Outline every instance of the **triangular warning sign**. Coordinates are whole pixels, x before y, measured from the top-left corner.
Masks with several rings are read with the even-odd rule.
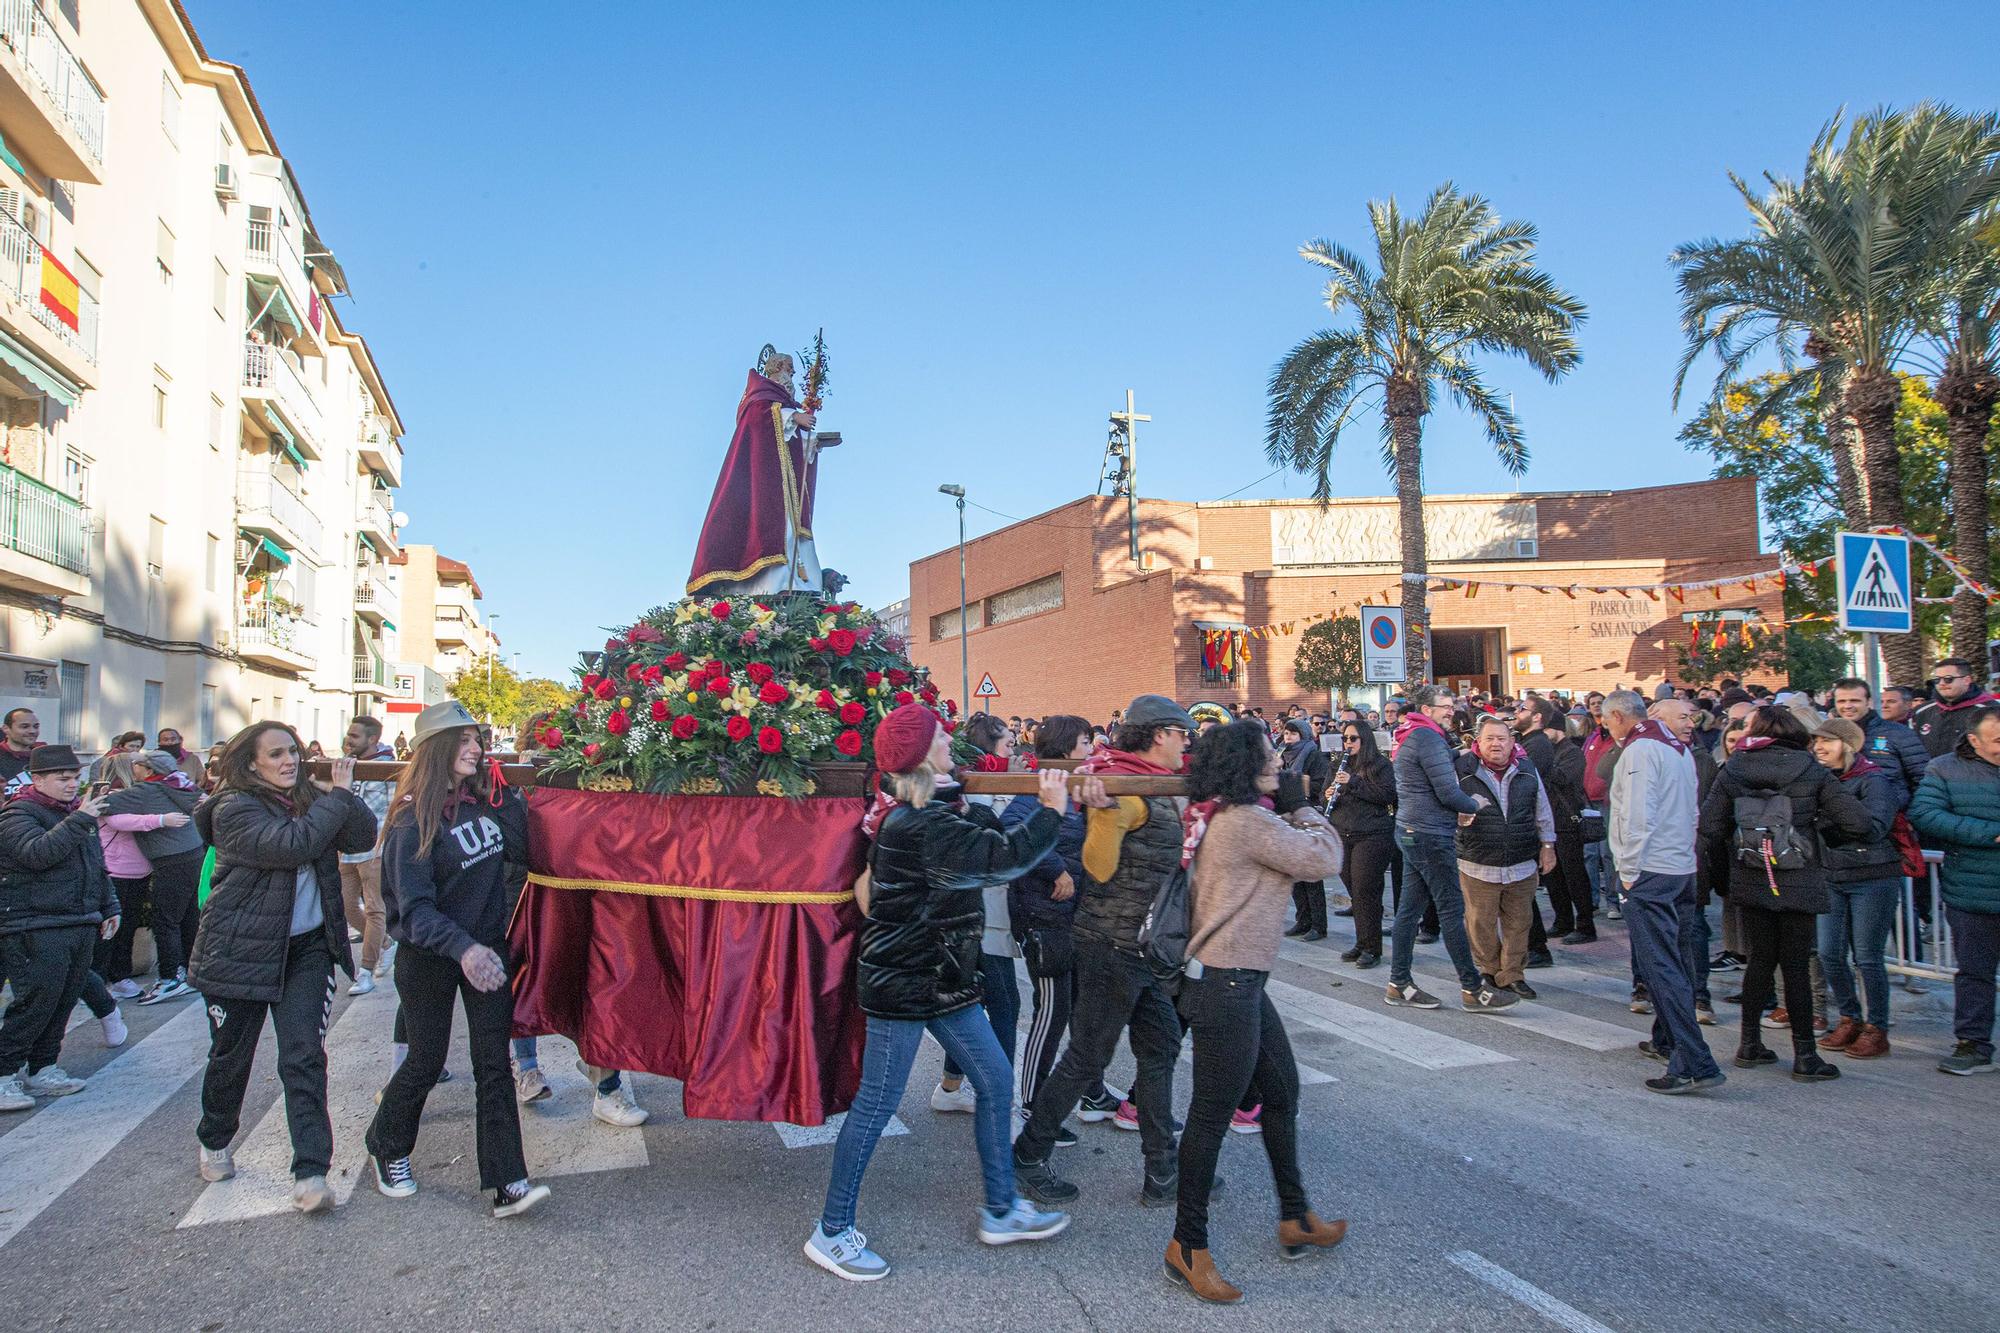
[[[1000,693],[990,673],[982,674],[982,678],[974,693],[975,698],[998,698]]]
[[[1893,573],[1885,556],[1880,541],[1872,542],[1848,598],[1848,606],[1853,609],[1898,612],[1909,610],[1907,600]]]

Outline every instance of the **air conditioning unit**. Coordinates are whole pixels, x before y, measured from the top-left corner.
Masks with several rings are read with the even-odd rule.
[[[247,538],[239,537],[235,543],[235,564],[240,568],[248,566],[253,558],[256,548],[255,544]]]
[[[1517,539],[1514,544],[1516,558],[1529,559],[1538,558],[1538,539],[1529,538],[1527,539]]]
[[[216,195],[221,199],[232,200],[238,198],[238,181],[233,166],[228,163],[217,163],[215,169],[214,187]]]
[[[1197,570],[1210,571],[1214,569],[1214,558],[1210,556],[1201,556],[1197,558]]]

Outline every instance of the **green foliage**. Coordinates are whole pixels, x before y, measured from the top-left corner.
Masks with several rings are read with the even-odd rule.
[[[1746,644],[1736,626],[1731,624],[1722,648],[1713,647],[1714,625],[1705,623],[1701,628],[1700,643],[1691,651],[1687,642],[1677,645],[1675,651],[1677,663],[1675,680],[1698,685],[1711,685],[1725,677],[1740,679],[1752,674],[1785,671],[1787,659],[1785,641],[1776,635],[1759,635]]]
[[[520,715],[522,681],[496,654],[478,659],[447,686],[449,694],[463,704],[473,716],[504,729]]]
[[[517,736],[533,716],[544,713],[559,713],[572,701],[571,691],[558,682],[545,678],[529,678],[521,681],[519,699],[510,718]]]
[[[1338,691],[1340,706],[1347,706],[1347,691],[1363,683],[1363,660],[1360,623],[1356,616],[1344,616],[1312,624],[1301,636],[1294,667],[1295,679],[1301,688],[1315,692]]]
[[[1829,688],[1834,681],[1850,674],[1850,659],[1836,635],[1800,633],[1796,628],[1787,632],[1786,670],[1788,679],[1794,689],[1816,692]]]

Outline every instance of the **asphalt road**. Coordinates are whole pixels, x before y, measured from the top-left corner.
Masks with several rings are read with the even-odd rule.
[[[0,1121],[0,1304],[34,1328],[257,1329],[766,1329],[801,1322],[844,1329],[1141,1328],[1190,1324],[1248,1329],[1541,1330],[2000,1329],[1991,1275],[2000,1233],[1991,1157],[2000,1079],[1950,1079],[1931,1068],[1948,1045],[1948,985],[1914,998],[1899,989],[1891,1058],[1843,1066],[1838,1083],[1799,1086],[1778,1068],[1737,1072],[1712,1095],[1663,1099],[1640,1086],[1658,1068],[1632,1050],[1649,1022],[1625,1009],[1623,936],[1611,925],[1598,945],[1558,951],[1559,969],[1532,974],[1544,998],[1509,1017],[1386,1009],[1379,1000],[1385,969],[1354,975],[1335,958],[1344,941],[1288,946],[1274,988],[1303,1066],[1303,1155],[1316,1209],[1353,1225],[1340,1249],[1293,1264],[1276,1256],[1274,1203],[1258,1138],[1230,1135],[1212,1225],[1217,1260],[1248,1295],[1234,1310],[1205,1308],[1161,1278],[1172,1214],[1138,1208],[1138,1135],[1092,1125],[1060,1161],[1085,1190],[1068,1233],[1050,1243],[988,1250],[972,1237],[979,1189],[970,1118],[928,1109],[940,1053],[927,1043],[899,1117],[908,1132],[884,1138],[864,1186],[860,1224],[896,1270],[884,1283],[847,1285],[808,1265],[798,1250],[817,1214],[832,1153],[825,1136],[681,1119],[674,1083],[641,1076],[638,1095],[655,1115],[641,1131],[597,1125],[560,1041],[543,1051],[559,1096],[523,1112],[531,1165],[556,1195],[528,1218],[493,1222],[476,1190],[468,1065],[434,1095],[415,1159],[422,1192],[393,1202],[358,1180],[358,1134],[386,1068],[391,993],[340,1001],[330,1044],[344,1203],[329,1216],[302,1218],[283,1210],[283,1121],[267,1038],[244,1118],[239,1181],[206,1187],[193,1170],[203,1026],[197,1000],[126,1010],[132,1040],[107,1052],[89,1021],[72,1033],[64,1063],[90,1090]],[[1449,975],[1435,945],[1419,960],[1419,977]],[[1709,1030],[1726,1069],[1736,1032]]]

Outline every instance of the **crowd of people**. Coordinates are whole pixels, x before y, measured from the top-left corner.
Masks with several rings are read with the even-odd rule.
[[[1907,901],[1909,939],[1927,941],[1940,909],[1957,953],[1952,1074],[1990,1072],[2000,932],[2000,704],[1962,659],[1945,659],[1927,691],[1841,679],[1820,698],[1744,685],[1494,697],[1422,685],[1375,708],[1264,711],[1142,695],[1100,727],[1078,716],[970,718],[955,736],[921,705],[895,709],[875,735],[882,790],[869,812],[856,999],[867,1020],[861,1086],[837,1139],[823,1208],[804,1253],[840,1278],[873,1281],[890,1270],[857,1226],[862,1181],[928,1031],[947,1054],[930,1106],[972,1116],[985,1193],[976,1233],[988,1245],[1047,1240],[1063,1231],[1080,1188],[1058,1169],[1056,1151],[1080,1141],[1073,1123],[1113,1123],[1139,1135],[1138,1202],[1176,1210],[1164,1273],[1206,1302],[1241,1299],[1214,1257],[1208,1217],[1227,1133],[1259,1135],[1273,1176],[1279,1253],[1299,1259],[1341,1243],[1347,1224],[1315,1213],[1297,1150],[1298,1067],[1266,984],[1284,938],[1325,939],[1331,914],[1353,918],[1349,965],[1386,971],[1385,1005],[1440,1009],[1414,977],[1416,944],[1442,940],[1467,1013],[1498,1013],[1538,998],[1529,974],[1554,962],[1550,946],[1596,942],[1600,917],[1626,924],[1634,1010],[1654,1019],[1636,1054],[1665,1066],[1643,1086],[1668,1096],[1710,1090],[1726,1080],[1700,1029],[1719,1022],[1712,979],[1741,971],[1735,1070],[1777,1064],[1764,1033],[1789,1031],[1792,1079],[1815,1084],[1890,1051],[1891,995],[1884,950]],[[253,723],[203,761],[171,731],[125,738],[90,766],[19,708],[0,719],[0,965],[13,997],[0,1025],[0,1113],[85,1089],[59,1065],[71,1007],[86,1002],[108,1046],[127,1039],[117,1006],[204,997],[212,1031],[196,1134],[201,1178],[225,1180],[262,1028],[274,1028],[300,1212],[332,1207],[325,1039],[338,973],[362,996],[394,969],[396,1065],[365,1138],[377,1190],[394,1199],[417,1192],[413,1153],[430,1089],[444,1079],[455,1010],[464,1009],[475,1089],[478,1172],[500,1218],[527,1211],[549,1195],[524,1166],[518,1106],[548,1097],[533,1038],[515,1039],[506,928],[528,861],[524,803],[492,769],[490,736],[454,701],[424,710],[396,781],[357,780],[355,762],[397,757],[374,718],[356,718],[326,779],[312,777],[310,747],[284,723]],[[619,1071],[588,1068],[597,1119],[628,1128],[646,1120]],[[967,793],[964,773],[1040,767],[1036,792],[1007,798]],[[1106,778],[1182,777],[1186,795],[1109,795]],[[1165,963],[1155,925],[1172,901],[1185,903],[1185,939]],[[146,916],[158,959],[150,986],[134,974],[133,931]],[[1122,1035],[1137,1065],[1129,1093],[1104,1081]],[[1191,1038],[1192,1095],[1176,1119],[1173,1069]],[[1029,1036],[1017,1049],[1019,959],[1031,982]]]

